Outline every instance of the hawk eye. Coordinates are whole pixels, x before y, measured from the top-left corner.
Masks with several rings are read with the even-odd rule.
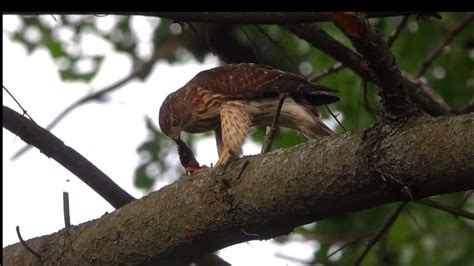
[[[175,116],[172,120],[172,126],[177,126],[179,123],[179,119],[176,117]]]

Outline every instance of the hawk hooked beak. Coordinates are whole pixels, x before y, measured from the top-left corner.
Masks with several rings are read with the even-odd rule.
[[[179,132],[177,135],[171,136],[172,139],[176,142],[177,142],[181,141],[180,134]]]
[[[172,132],[169,134],[166,135],[176,142],[182,141],[181,140],[181,136],[180,138],[181,133],[180,131],[178,132]]]

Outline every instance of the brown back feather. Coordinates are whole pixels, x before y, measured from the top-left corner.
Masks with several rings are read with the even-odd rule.
[[[247,63],[233,64],[215,68],[201,72],[194,77],[188,84],[203,87],[215,93],[221,94],[227,97],[236,98],[249,98],[274,97],[281,93],[288,93],[297,100],[302,98],[314,106],[329,104],[338,101],[340,97],[336,96],[337,91],[323,86],[310,83],[300,76],[287,72],[279,70],[269,66]]]

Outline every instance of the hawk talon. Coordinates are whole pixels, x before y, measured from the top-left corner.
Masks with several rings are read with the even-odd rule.
[[[227,164],[232,157],[232,153],[229,147],[224,147],[221,152],[220,156],[215,166],[217,167],[218,166],[223,165],[223,166],[227,165]]]
[[[208,170],[210,168],[206,165],[203,165],[198,168],[197,168],[190,166],[186,167],[185,172],[186,170],[186,174],[194,175],[201,172]]]

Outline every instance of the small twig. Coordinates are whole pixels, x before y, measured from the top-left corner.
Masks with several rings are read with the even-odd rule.
[[[93,16],[100,18],[106,17],[109,15],[107,14],[93,14]]]
[[[279,101],[270,130],[265,136],[264,142],[262,147],[261,154],[267,153],[270,149],[274,138],[278,123],[282,106],[288,94],[284,93],[281,93],[279,97]]]
[[[409,15],[405,15],[397,27],[388,38],[387,41],[387,43],[388,47],[392,47],[393,44],[398,37],[400,33],[408,21]]]
[[[334,118],[341,128],[345,131],[347,131],[347,130],[339,120],[338,121],[337,115],[334,114],[326,104],[325,106],[326,110],[330,113],[330,115]]]
[[[474,220],[474,213],[469,212],[465,210],[461,209],[448,205],[442,203],[438,201],[431,199],[428,198],[424,199],[417,200],[414,202],[418,203],[431,207],[448,212],[454,215],[463,217],[472,220]]]
[[[216,53],[211,44],[209,38],[209,34],[206,34],[206,38],[203,38],[199,33],[192,23],[191,22],[187,22],[187,23],[191,29],[196,35],[199,40],[205,45],[208,47],[210,51],[215,57],[217,53]],[[183,30],[184,32],[184,28],[183,26]]]
[[[250,36],[250,34],[241,26],[239,26],[239,29],[243,32],[246,37],[248,41],[252,51],[254,54],[254,55],[258,62],[262,62],[259,57],[257,49],[255,43]]]
[[[67,192],[63,192],[63,210],[64,214],[65,226],[66,228],[70,228],[71,227],[70,218],[69,198],[69,196]]]
[[[369,114],[370,114],[375,120],[376,116],[374,112],[370,106],[368,99],[368,92],[367,94],[368,88],[368,84],[367,80],[363,79],[362,80],[362,89],[363,93],[364,107]]]
[[[203,266],[203,265],[208,266],[230,266],[232,265],[215,254],[211,253],[200,257],[200,258],[195,259],[190,265]]]
[[[466,114],[474,112],[474,97],[472,97],[465,106],[461,109],[460,113],[462,114]]]
[[[256,28],[267,38],[283,53],[290,63],[294,69],[295,73],[299,72],[295,62],[292,57],[291,58],[282,46],[276,41],[266,32],[258,25],[255,25]]]
[[[307,261],[290,256],[284,254],[279,252],[277,252],[276,254],[275,252],[275,257],[286,260],[298,263],[298,264],[309,265],[314,265],[314,263],[310,261]]]
[[[418,222],[418,221],[407,207],[405,210],[406,212],[415,224],[420,231],[424,234],[427,232],[423,229],[423,228]]]
[[[385,235],[390,229],[393,224],[396,220],[400,213],[409,201],[403,201],[389,218],[385,224],[370,238],[363,252],[358,256],[356,260],[353,264],[355,266],[359,265],[371,249],[375,243]]]
[[[205,38],[205,43],[214,56],[219,57],[223,59],[223,61],[229,61],[225,59],[224,56],[219,55],[213,47],[213,46],[211,42],[211,28],[209,28],[213,26],[208,25],[206,28],[205,32],[204,30]]]
[[[246,230],[242,228],[242,229],[239,230],[244,234],[248,236],[261,236],[258,234],[254,233],[250,233],[246,231]]]
[[[467,192],[463,199],[458,205],[457,207],[460,208],[463,206],[466,201],[467,201],[474,191],[474,190],[470,190],[472,191]]]
[[[447,36],[440,42],[438,44],[434,50],[433,49],[424,60],[419,70],[416,75],[417,79],[418,78],[423,75],[428,68],[435,59],[441,53],[443,49],[447,44],[451,42],[455,35],[460,32],[464,28],[474,19],[474,13],[468,13],[458,24],[450,29]]]
[[[237,179],[241,179],[240,178],[244,170],[247,166],[249,163],[249,161],[247,160],[245,160],[241,168],[237,177]]]
[[[334,251],[327,255],[326,259],[328,259],[339,252],[346,248],[355,244],[364,239],[368,238],[371,235],[365,235],[361,236],[345,243],[340,247]]]
[[[344,68],[345,66],[340,62],[337,63],[327,69],[320,72],[318,72],[310,76],[308,79],[310,82],[314,82],[323,78]]]
[[[192,24],[191,22],[183,22],[187,24],[188,24],[191,29],[195,34],[201,42],[205,43],[205,42],[204,38],[202,38],[198,31],[196,29]],[[185,29],[185,27],[184,26],[180,26],[182,27],[183,32]],[[182,24],[180,23],[182,22],[178,22],[180,25]]]
[[[36,124],[36,122],[31,118],[27,112],[19,102],[6,87],[2,84],[3,89],[7,92],[20,108],[22,109],[23,115],[27,116],[32,122]]]
[[[16,226],[16,229],[17,235],[22,245],[31,253],[37,258],[41,261],[43,261],[43,258],[36,252],[30,247],[28,245],[23,239],[20,233],[20,231],[19,226]]]
[[[414,197],[411,191],[408,186],[404,185],[401,189],[402,194],[403,193],[407,200],[414,200]]]

